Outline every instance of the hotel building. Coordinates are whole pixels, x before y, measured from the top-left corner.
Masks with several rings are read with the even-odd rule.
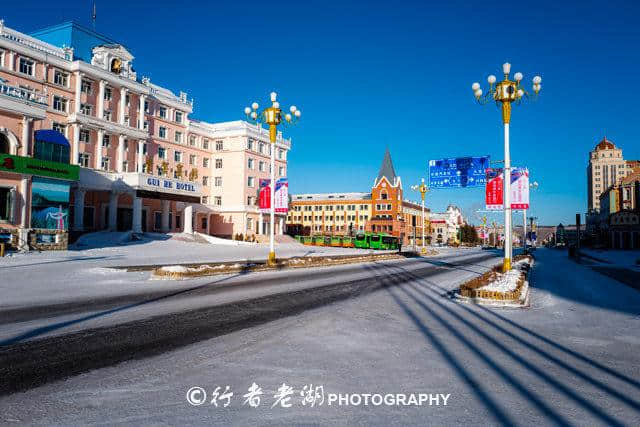
[[[390,154],[387,149],[378,174],[374,181],[371,192],[357,193],[298,194],[291,196],[290,208],[287,219],[287,226],[303,235],[326,234],[347,235],[365,231],[386,233],[398,237],[404,246],[413,244],[415,235],[416,244],[421,244],[422,226],[425,230],[425,239],[430,236],[429,219],[430,209],[425,208],[425,221],[421,226],[422,210],[421,205],[404,199],[401,178],[396,175]]]
[[[195,231],[225,237],[268,233],[268,228],[256,205],[257,180],[269,177],[269,131],[242,121],[212,123],[191,119],[193,102],[185,92],[175,93],[154,83],[134,70],[134,57],[124,45],[73,22],[53,26],[27,35],[7,27],[0,19],[0,229],[20,235],[20,246],[24,248],[29,232],[38,229],[71,230],[77,233],[100,230],[144,232]],[[287,176],[287,155],[292,143],[278,133],[276,145],[276,177]],[[284,231],[284,215],[277,215],[276,233]]]

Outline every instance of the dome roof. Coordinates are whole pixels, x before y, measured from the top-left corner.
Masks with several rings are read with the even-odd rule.
[[[614,144],[610,141],[605,138],[607,137],[605,137],[596,145],[595,150],[614,149],[616,148]]]

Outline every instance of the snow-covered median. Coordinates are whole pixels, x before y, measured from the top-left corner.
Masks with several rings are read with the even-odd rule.
[[[464,302],[471,302],[492,305],[515,306],[524,306],[528,305],[528,287],[527,274],[533,263],[533,258],[529,256],[520,259],[514,263],[512,269],[505,273],[500,273],[501,265],[496,266],[492,270],[461,285],[459,289],[455,292],[455,298]]]

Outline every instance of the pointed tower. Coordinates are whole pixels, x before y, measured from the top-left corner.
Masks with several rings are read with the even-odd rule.
[[[378,174],[374,181],[371,194],[372,200],[372,215],[366,226],[367,231],[379,233],[386,233],[401,238],[401,242],[404,237],[405,226],[402,213],[403,199],[403,191],[400,177],[396,175],[390,153],[387,147]]]

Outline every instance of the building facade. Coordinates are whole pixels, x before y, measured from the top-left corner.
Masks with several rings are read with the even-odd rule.
[[[108,230],[201,232],[226,237],[266,232],[256,205],[257,180],[269,174],[268,154],[271,149],[267,130],[244,122],[210,123],[190,119],[194,105],[185,92],[175,93],[153,83],[133,70],[134,57],[124,45],[73,22],[50,27],[28,35],[7,27],[0,20],[0,154],[34,159],[40,146],[35,134],[40,131],[51,131],[65,137],[69,164],[79,166],[78,179],[70,184],[69,205],[65,224],[77,232]],[[37,172],[12,172],[0,167],[0,229],[31,229],[32,181],[39,180]],[[279,133],[276,145],[276,176],[285,176],[287,153],[292,144]],[[278,233],[284,230],[284,215],[276,223]]]
[[[612,141],[606,139],[606,137],[599,142],[589,154],[589,160],[587,168],[587,175],[588,213],[597,212],[600,208],[599,196],[609,187],[618,183],[633,171],[634,167],[637,167],[638,161],[625,161],[623,157],[622,149],[616,147]]]
[[[358,232],[374,232],[385,233],[398,237],[403,245],[421,244],[422,231],[424,226],[425,236],[429,236],[429,209],[425,208],[425,220],[422,225],[422,210],[421,205],[404,199],[401,179],[395,172],[390,154],[387,150],[370,192],[347,193],[301,194],[292,195],[286,226],[304,235],[323,234],[352,235]]]
[[[460,243],[460,237],[459,232],[460,228],[465,222],[461,211],[457,206],[449,205],[444,213],[432,213],[430,217],[431,227],[431,242],[434,244],[447,244],[451,245]]]

